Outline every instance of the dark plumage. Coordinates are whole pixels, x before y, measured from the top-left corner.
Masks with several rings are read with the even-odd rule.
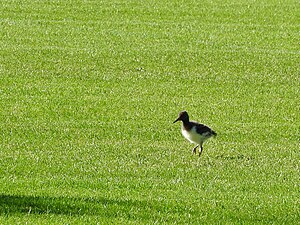
[[[188,114],[186,111],[182,111],[181,113],[180,111],[178,118],[173,122],[182,121],[182,127],[181,129],[183,136],[191,142],[197,144],[193,149],[193,153],[196,154],[196,150],[200,145],[199,156],[200,156],[203,150],[203,143],[209,138],[217,135],[217,133],[207,126],[194,121],[190,121],[189,118]]]

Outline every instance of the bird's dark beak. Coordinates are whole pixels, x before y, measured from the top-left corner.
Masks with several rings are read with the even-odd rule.
[[[179,118],[177,118],[173,123],[177,122],[178,120],[179,122]]]

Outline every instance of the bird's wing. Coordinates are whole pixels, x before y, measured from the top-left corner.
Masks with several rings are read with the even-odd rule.
[[[194,122],[194,123],[196,126],[196,132],[202,134],[206,136],[207,135],[211,134],[212,130],[207,126],[203,124],[201,124]]]

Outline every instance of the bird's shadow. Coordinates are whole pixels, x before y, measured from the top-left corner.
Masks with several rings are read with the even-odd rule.
[[[222,154],[220,155],[218,155],[214,158],[218,159],[229,160],[246,160],[248,161],[253,159],[253,157],[251,156],[247,156],[242,154],[234,155],[229,155],[231,156]]]

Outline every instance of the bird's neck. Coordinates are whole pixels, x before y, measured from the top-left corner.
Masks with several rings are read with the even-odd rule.
[[[189,120],[184,120],[183,122],[182,120],[182,125],[184,129],[189,131],[190,129],[191,131],[192,125]]]

